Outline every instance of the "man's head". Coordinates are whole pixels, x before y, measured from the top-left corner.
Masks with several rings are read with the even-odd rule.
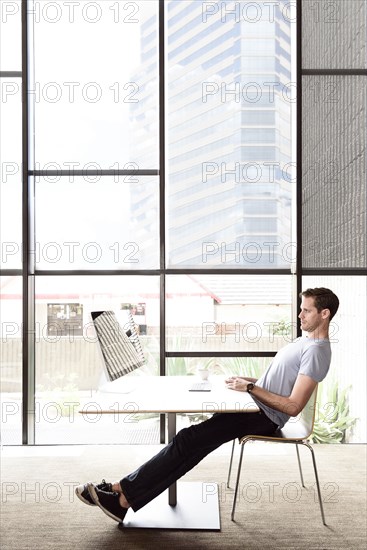
[[[329,323],[337,312],[339,305],[339,299],[330,289],[321,287],[319,288],[310,288],[300,293],[300,299],[303,295],[306,298],[313,298],[314,305],[319,313],[324,310],[329,310],[330,314],[328,319]]]

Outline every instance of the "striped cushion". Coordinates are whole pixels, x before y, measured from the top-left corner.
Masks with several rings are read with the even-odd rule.
[[[145,360],[138,336],[135,330],[131,313],[129,318],[130,328],[127,335],[119,324],[113,311],[104,311],[102,312],[93,312],[92,316],[105,365],[105,369],[108,377],[111,381],[123,376],[144,365]]]

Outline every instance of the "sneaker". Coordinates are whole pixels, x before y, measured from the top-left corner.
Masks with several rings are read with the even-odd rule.
[[[88,505],[94,506],[95,504],[90,495],[88,489],[88,484],[78,486],[75,490],[75,493],[79,499],[83,502]],[[111,492],[112,490],[112,484],[107,482],[103,479],[101,483],[95,486],[98,488],[98,489]]]
[[[88,483],[87,486],[91,497],[95,504],[99,506],[103,512],[111,518],[120,523],[122,523],[128,510],[127,508],[123,508],[119,503],[119,493],[115,492],[108,492],[101,490],[96,486],[91,483]]]

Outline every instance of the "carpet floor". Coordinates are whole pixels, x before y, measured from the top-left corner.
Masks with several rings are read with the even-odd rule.
[[[234,489],[227,489],[226,483],[230,446],[226,444],[210,455],[182,479],[189,481],[218,482],[221,531],[142,529],[118,530],[116,522],[108,518],[98,507],[92,508],[81,503],[74,493],[75,486],[86,481],[117,480],[152,456],[161,446],[154,445],[3,447],[1,459],[1,533],[0,546],[2,550],[31,550],[158,549],[282,549],[365,550],[367,546],[366,529],[366,445],[315,445],[315,451],[323,497],[327,527],[322,524],[315,488],[310,451],[300,448],[306,488],[301,487],[294,446],[256,443],[247,445],[243,466],[235,523],[230,518]]]

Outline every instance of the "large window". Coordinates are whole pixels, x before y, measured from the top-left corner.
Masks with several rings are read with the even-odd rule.
[[[196,275],[168,275],[166,284],[167,296],[166,305],[167,351],[218,352],[261,352],[276,351],[290,341],[296,332],[296,327],[292,322],[291,297],[291,276],[260,275],[255,278],[251,275]]]
[[[319,416],[324,426],[320,434],[328,433],[331,439],[346,441],[365,441],[366,427],[365,397],[361,391],[365,386],[366,341],[366,277],[367,273],[366,240],[366,127],[367,96],[366,25],[367,2],[361,0],[337,1],[326,3],[307,1],[302,2],[301,66],[302,120],[300,131],[302,142],[302,156],[298,156],[302,169],[301,185],[302,259],[303,286],[326,286],[332,288],[340,298],[340,310],[332,323],[330,334],[333,355],[330,373],[321,386],[318,398]]]
[[[15,0],[6,7],[3,2],[0,7],[0,171],[1,175],[0,188],[0,309],[0,370],[1,444],[22,444],[22,391],[23,387],[22,370],[22,304],[23,294],[21,272],[22,256],[22,133],[21,70],[22,66],[21,43],[21,0]]]
[[[91,311],[112,309],[122,324],[127,310],[134,316],[147,362],[134,376],[194,374],[198,365],[208,364],[215,374],[246,371],[259,375],[274,354],[300,331],[297,322],[297,294],[305,283],[320,284],[326,267],[330,277],[361,277],[361,286],[366,275],[365,240],[365,60],[363,56],[366,0],[353,0],[354,10],[345,10],[343,0],[333,2],[335,13],[306,0],[296,2],[302,9],[302,23],[292,2],[210,2],[186,0],[43,2],[13,0],[1,14],[1,310],[6,323],[1,396],[9,405],[2,443],[91,442],[113,442],[137,442],[137,423],[123,423],[117,437],[113,419],[87,423],[75,414],[80,405],[94,399],[106,384],[91,322]],[[158,437],[158,418],[147,418],[146,442]],[[348,20],[357,28],[351,49],[341,22]],[[321,74],[324,69],[356,71],[348,74]],[[330,34],[339,54],[331,53],[326,36]],[[336,284],[345,296],[345,288],[338,278]]]
[[[0,137],[1,148],[0,153],[1,172],[0,195],[0,242],[1,246],[0,263],[1,269],[21,269],[22,219],[22,113],[21,90],[21,79],[16,77],[1,77],[0,71],[0,112],[1,116]],[[6,67],[11,61],[3,60],[2,65]],[[18,64],[14,62],[14,67]]]
[[[113,2],[107,1],[98,2],[83,1],[73,6],[60,2],[45,4],[36,2],[34,22],[35,82],[35,160],[38,169],[60,168],[65,170],[71,167],[83,169],[94,168],[129,168],[129,163],[134,163],[141,169],[158,167],[158,61],[157,57],[158,39],[158,3],[154,1]],[[142,157],[142,148],[149,146],[149,155]],[[148,49],[152,52],[144,64],[143,59]],[[150,69],[150,75],[144,70],[148,65]],[[151,21],[148,33],[146,21]]]
[[[22,282],[20,276],[0,276],[0,283],[1,292],[0,299],[1,322],[0,373],[1,439],[1,443],[19,445],[22,441],[22,391],[23,387],[22,380]]]
[[[41,176],[35,180],[35,219],[36,265],[40,270],[102,270],[153,269],[159,267],[159,184],[158,177],[136,176],[89,176],[86,172],[85,176]]]
[[[165,26],[169,42],[180,32],[179,47],[168,48],[167,87],[167,158],[168,164],[167,187],[167,261],[169,267],[201,268],[205,267],[218,268],[229,267],[251,269],[261,266],[267,268],[289,268],[291,262],[280,251],[292,241],[291,211],[292,183],[291,171],[292,153],[284,138],[290,142],[292,130],[291,121],[293,103],[285,92],[290,81],[281,73],[282,61],[275,67],[275,49],[280,40],[280,25],[285,28],[287,39],[284,46],[290,56],[292,48],[292,22],[277,8],[272,15],[261,2],[255,14],[253,6],[247,7],[242,3],[223,2],[212,5],[204,2],[195,2],[189,16],[183,16],[191,2],[172,1]],[[247,235],[263,232],[264,238],[255,242],[259,249],[257,258],[248,253],[244,240],[244,230]],[[276,220],[268,220],[261,204],[270,199],[274,200]],[[277,240],[277,251],[274,258],[263,243],[270,240]],[[259,57],[265,49],[270,63],[259,70]],[[275,130],[275,117],[283,112],[285,117]],[[239,249],[235,263],[231,253],[223,254],[224,249],[232,250]],[[178,19],[181,15],[185,30],[185,34],[179,31]],[[252,202],[255,194],[258,199],[257,203]],[[264,194],[264,183],[268,190]],[[277,223],[281,218],[285,223]]]
[[[96,392],[109,389],[91,317],[91,311],[113,310],[122,328],[126,323],[126,310],[130,311],[136,324],[141,326],[139,338],[146,358],[145,366],[134,372],[136,376],[151,376],[159,374],[159,281],[157,276],[69,276],[40,276],[36,278],[36,359],[35,386],[36,390],[35,413],[35,440],[37,444],[70,442],[77,443],[89,443],[97,438],[100,443],[129,443],[137,440],[135,433],[140,424],[132,415],[117,417],[98,415],[89,419],[78,413],[81,408],[87,408],[88,404],[97,401]],[[156,415],[144,421],[144,428],[151,437],[146,436],[148,442],[158,443],[159,426]],[[70,302],[71,295],[75,301]]]

